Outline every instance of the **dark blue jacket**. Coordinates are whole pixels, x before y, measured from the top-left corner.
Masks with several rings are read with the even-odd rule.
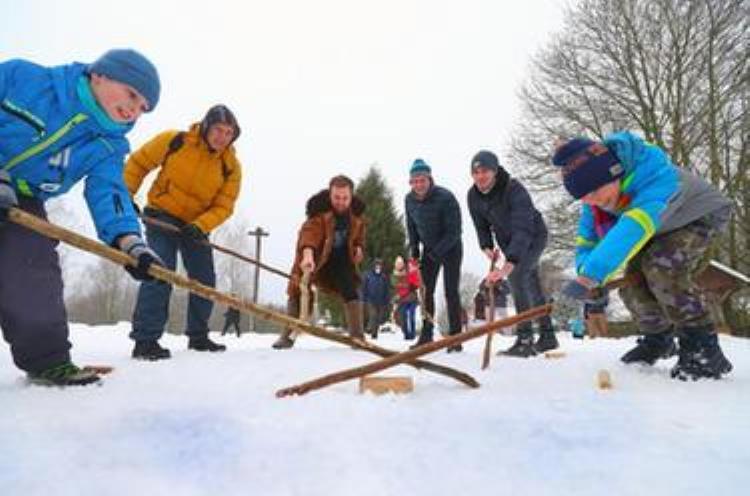
[[[487,194],[483,194],[474,185],[469,189],[467,202],[476,231],[481,249],[493,248],[492,232],[494,231],[497,244],[505,254],[507,260],[515,264],[519,263],[529,251],[534,242],[547,237],[547,230],[542,216],[536,208],[524,186],[516,180],[499,173],[495,186]]]
[[[411,256],[415,258],[420,258],[420,242],[423,246],[423,255],[441,262],[446,254],[461,243],[461,214],[459,205],[453,194],[445,188],[433,184],[425,197],[421,200],[412,192],[407,194],[405,200],[405,208]]]
[[[378,275],[372,268],[366,275],[362,287],[362,299],[364,302],[376,305],[388,305],[390,300],[389,297],[389,282],[387,277],[382,271]]]

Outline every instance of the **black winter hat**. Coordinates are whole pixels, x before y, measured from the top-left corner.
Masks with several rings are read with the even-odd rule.
[[[473,172],[475,169],[480,167],[490,169],[496,173],[497,173],[500,167],[499,161],[497,156],[493,152],[486,150],[482,150],[476,153],[471,162],[471,171]]]
[[[572,197],[579,199],[596,190],[606,184],[624,176],[625,171],[616,155],[602,143],[596,142],[584,137],[578,137],[572,139],[556,149],[552,159],[553,164],[561,168],[564,186]]]
[[[232,126],[234,128],[235,132],[232,142],[236,141],[240,134],[241,130],[235,116],[228,107],[222,104],[218,104],[210,108],[200,124],[200,133],[202,138],[206,141],[208,131],[213,124],[222,123]]]

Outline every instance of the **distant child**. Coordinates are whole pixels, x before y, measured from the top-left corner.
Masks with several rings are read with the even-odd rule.
[[[419,270],[418,263],[413,259],[409,261],[408,270],[402,256],[397,256],[394,262],[394,269],[391,278],[391,284],[394,288],[394,300],[402,325],[402,329],[405,340],[412,340],[416,338],[416,309],[419,300],[418,293],[420,285]]]
[[[148,269],[152,263],[162,265],[161,259],[142,241],[140,226],[122,177],[124,156],[130,151],[126,136],[142,113],[152,111],[159,101],[160,83],[157,71],[151,62],[138,52],[128,49],[115,49],[107,52],[92,64],[76,63],[53,67],[45,67],[20,59],[0,63],[0,275],[0,324],[4,338],[10,345],[14,363],[27,373],[33,383],[62,386],[90,384],[99,381],[98,374],[80,369],[71,361],[68,323],[63,298],[63,282],[55,241],[7,220],[8,209],[14,207],[46,219],[45,200],[68,192],[79,180],[85,179],[84,194],[99,238],[105,243],[120,249],[137,260],[138,266],[125,268],[138,280],[149,280]]]

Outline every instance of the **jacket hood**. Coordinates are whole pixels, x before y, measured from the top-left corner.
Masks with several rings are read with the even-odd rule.
[[[330,199],[329,189],[326,188],[320,191],[308,199],[306,206],[306,216],[309,217],[332,210]],[[353,195],[350,210],[354,215],[359,216],[365,211],[365,204],[357,195]]]

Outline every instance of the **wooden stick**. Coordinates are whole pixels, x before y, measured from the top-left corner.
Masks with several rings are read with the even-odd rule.
[[[212,301],[229,306],[282,326],[297,329],[325,340],[332,341],[384,357],[395,355],[395,351],[380,347],[364,341],[335,333],[296,319],[264,308],[250,302],[243,301],[187,278],[160,266],[152,265],[147,272],[156,279],[181,287]],[[135,266],[137,262],[133,258],[121,251],[51,223],[17,208],[10,208],[8,215],[9,220],[48,237],[53,238],[104,258],[118,264]],[[418,360],[409,363],[409,365],[450,377],[473,388],[479,387],[479,383],[470,375],[455,369],[426,361]]]
[[[447,337],[389,357],[366,365],[334,373],[297,385],[282,389],[275,393],[278,398],[294,395],[302,395],[314,390],[367,375],[401,364],[430,353],[476,338],[500,328],[545,315],[551,311],[553,305],[547,304],[526,311],[511,317],[481,326],[462,333]]]
[[[494,283],[489,283],[486,276],[485,281],[488,295],[487,300],[489,306],[487,307],[488,315],[488,320],[490,323],[494,322],[495,316],[494,285]],[[486,336],[485,346],[483,352],[483,357],[481,367],[482,370],[486,370],[490,364],[491,356],[492,340],[494,332],[490,331]],[[492,272],[497,258],[497,254],[493,253],[488,274]]]
[[[222,246],[213,243],[208,240],[201,241],[199,243],[212,248],[216,250],[233,256],[239,259],[250,263],[256,265],[261,268],[275,274],[288,279],[293,278],[290,274],[265,264],[259,261]],[[180,228],[174,225],[151,216],[143,214],[141,218],[144,223],[160,228],[160,229],[178,234],[180,233]]]
[[[305,271],[299,283],[300,295],[299,319],[302,321],[309,322],[309,315],[310,293],[309,283],[310,277],[310,271]],[[294,329],[290,337],[293,341],[298,338],[300,331]]]

